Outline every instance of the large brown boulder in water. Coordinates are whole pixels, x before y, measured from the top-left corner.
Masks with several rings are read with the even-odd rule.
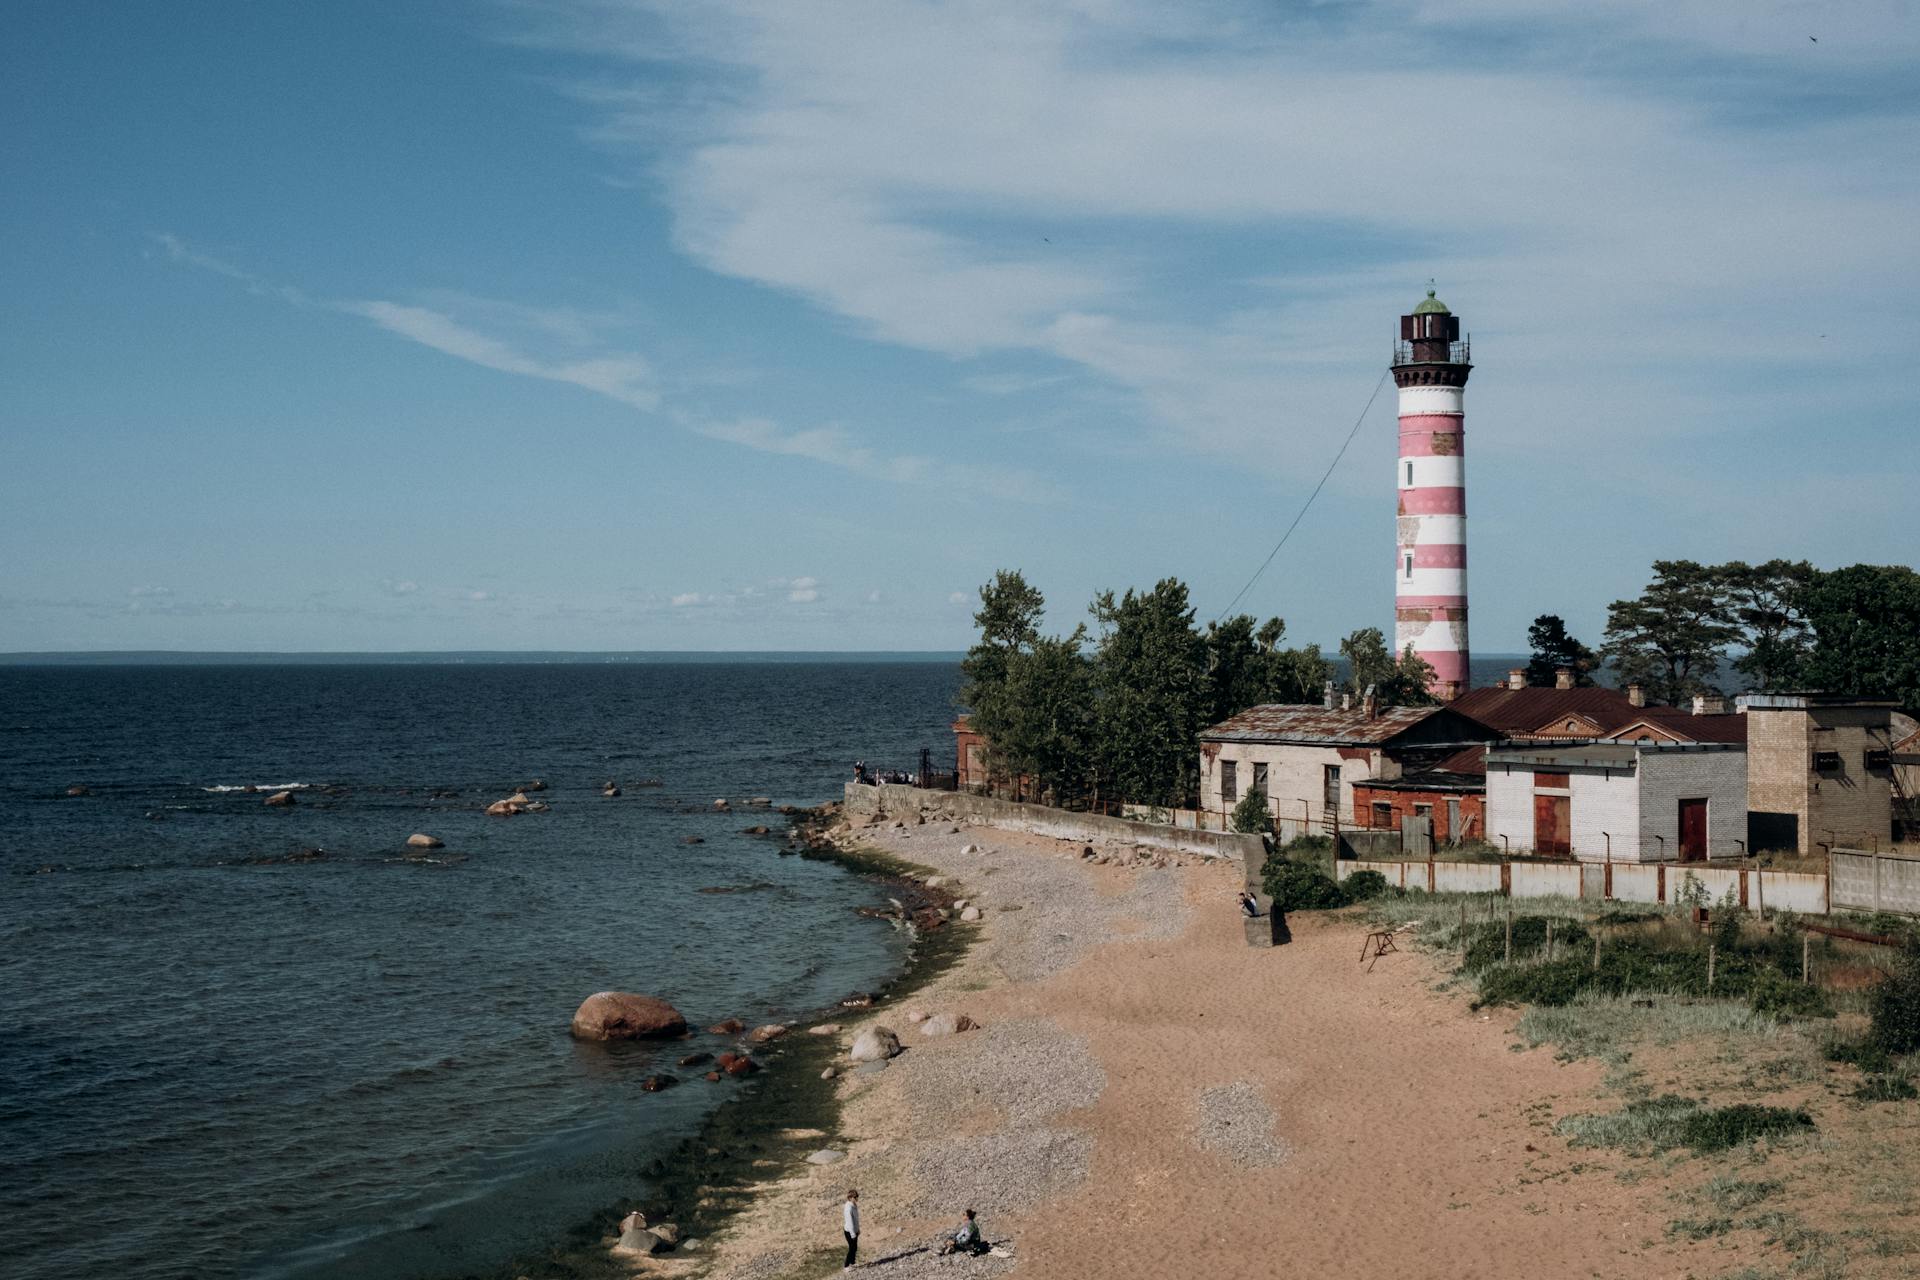
[[[677,1037],[686,1031],[687,1023],[679,1011],[661,999],[632,993],[604,991],[589,996],[573,1015],[570,1033],[576,1038],[588,1040],[645,1039]]]

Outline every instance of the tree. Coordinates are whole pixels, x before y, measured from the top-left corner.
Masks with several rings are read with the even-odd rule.
[[[1096,762],[1104,779],[1121,796],[1135,803],[1176,807],[1187,805],[1198,788],[1197,736],[1212,708],[1206,639],[1196,631],[1186,585],[1174,579],[1164,579],[1151,592],[1101,593],[1091,607],[1099,629],[1094,665]]]
[[[1735,561],[1718,567],[1732,619],[1744,630],[1747,651],[1732,664],[1750,681],[1750,687],[1766,692],[1800,684],[1811,649],[1811,633],[1802,610],[1802,598],[1816,575],[1809,562],[1776,559],[1757,566]]]
[[[1387,645],[1380,628],[1363,628],[1352,633],[1341,642],[1339,650],[1350,666],[1350,690],[1358,698],[1371,686],[1380,706],[1410,706],[1433,705],[1436,701],[1429,690],[1436,676],[1431,666],[1418,656],[1410,643],[1397,660]]]
[[[1571,668],[1575,687],[1592,687],[1595,683],[1591,673],[1599,666],[1599,660],[1593,651],[1569,634],[1564,621],[1559,615],[1539,615],[1529,628],[1528,642],[1532,652],[1526,675],[1528,685],[1536,687],[1552,687],[1556,684],[1558,668]]]
[[[1920,574],[1905,566],[1874,566],[1861,564],[1829,572],[1816,572],[1799,598],[1813,636],[1812,650],[1803,672],[1807,686],[1852,696],[1894,699],[1908,712],[1920,712]]]
[[[1692,561],[1654,561],[1654,579],[1638,599],[1614,601],[1610,606],[1602,653],[1625,680],[1646,683],[1657,701],[1675,705],[1692,693],[1711,690],[1710,682],[1730,645],[1740,639],[1740,628],[1729,619],[1726,590],[1717,570]]]
[[[1041,791],[1052,791],[1056,803],[1085,790],[1092,772],[1092,670],[1083,649],[1087,631],[1082,625],[1065,638],[1038,637],[1012,655],[1008,661],[1003,738],[993,740],[1008,771],[1029,778]]]
[[[1042,594],[1026,582],[1020,571],[997,571],[993,581],[980,588],[981,609],[974,616],[982,634],[961,663],[963,681],[958,700],[969,710],[972,726],[987,739],[991,768],[1003,769],[1005,745],[1015,734],[1015,719],[1018,707],[1009,690],[1010,667],[1017,656],[1031,651],[1039,637],[1038,622],[1045,608]]]
[[[1300,703],[1317,699],[1327,676],[1327,663],[1316,647],[1280,648],[1286,624],[1276,617],[1256,626],[1251,615],[1239,615],[1226,621],[1210,623],[1206,632],[1207,666],[1211,696],[1208,723],[1216,723],[1255,705],[1270,703]]]
[[[1266,793],[1258,788],[1250,788],[1232,811],[1230,821],[1233,831],[1248,834],[1258,834],[1270,832],[1273,826]]]

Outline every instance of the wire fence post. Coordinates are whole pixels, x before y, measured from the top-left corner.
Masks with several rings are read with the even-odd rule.
[[[1715,984],[1715,974],[1717,945],[1710,940],[1708,951],[1707,978],[1707,992],[1711,994]]]

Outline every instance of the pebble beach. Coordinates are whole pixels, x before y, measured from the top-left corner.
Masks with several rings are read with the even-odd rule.
[[[1303,1266],[1459,1277],[1493,1275],[1527,1260],[1543,1275],[1684,1275],[1686,1244],[1646,1249],[1665,1221],[1593,1159],[1575,1160],[1539,1118],[1594,1096],[1600,1068],[1513,1047],[1510,1012],[1469,1010],[1464,996],[1440,990],[1442,970],[1410,947],[1368,972],[1355,964],[1361,924],[1350,917],[1296,916],[1292,945],[1249,949],[1235,911],[1241,868],[1224,860],[1059,840],[954,823],[936,813],[833,825],[824,835],[843,848],[884,854],[944,879],[943,891],[981,909],[964,956],[912,994],[838,1021],[841,1046],[875,1025],[897,1033],[903,1050],[878,1064],[836,1066],[839,1123],[821,1139],[827,1162],[764,1170],[748,1206],[694,1256],[637,1259],[636,1273],[752,1280],[832,1274],[840,1267],[839,1206],[848,1187],[860,1188],[864,1227],[858,1271],[889,1277],[1179,1275],[1264,1277]],[[984,1257],[939,1256],[934,1246],[973,1207],[994,1250]],[[964,1014],[977,1028],[927,1038],[924,1019]]]

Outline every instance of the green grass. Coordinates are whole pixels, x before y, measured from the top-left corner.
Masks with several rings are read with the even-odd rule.
[[[1854,1100],[1870,1102],[1886,1102],[1910,1100],[1920,1097],[1920,1092],[1908,1078],[1896,1075],[1874,1075],[1868,1077],[1857,1086],[1851,1095]]]
[[[1777,1038],[1781,1025],[1773,1018],[1756,1013],[1744,1003],[1728,1000],[1697,1000],[1665,994],[1646,996],[1613,995],[1589,991],[1560,1006],[1533,1005],[1525,1009],[1515,1030],[1530,1048],[1554,1043],[1566,1059],[1588,1057],[1611,1062],[1624,1062],[1635,1042],[1648,1041],[1665,1046],[1700,1037],[1738,1038],[1744,1048],[1753,1042]]]
[[[1697,1195],[1718,1210],[1729,1213],[1751,1208],[1779,1192],[1783,1185],[1776,1181],[1742,1179],[1730,1174],[1721,1174],[1710,1180],[1699,1189]]]
[[[1569,1116],[1556,1127],[1575,1146],[1614,1147],[1633,1152],[1648,1153],[1688,1148],[1700,1154],[1723,1151],[1766,1137],[1787,1136],[1813,1130],[1813,1119],[1803,1110],[1743,1104],[1709,1108],[1697,1100],[1671,1094],[1631,1102],[1620,1111],[1606,1114]]]

